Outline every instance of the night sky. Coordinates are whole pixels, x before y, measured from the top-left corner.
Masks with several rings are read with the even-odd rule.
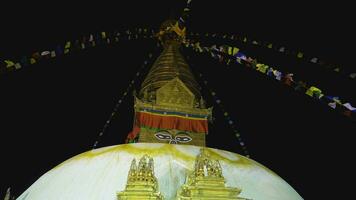
[[[145,60],[151,65],[154,60],[147,58],[150,52],[155,59],[162,50],[153,39],[140,39],[133,41],[125,40],[113,45],[95,47],[50,60],[0,76],[0,125],[2,161],[0,199],[7,189],[10,185],[17,197],[44,173],[69,158],[90,149],[115,105]],[[353,183],[347,184],[348,179],[353,179],[355,166],[352,162],[355,150],[353,137],[356,132],[356,122],[319,102],[261,74],[236,64],[228,67],[206,55],[198,54],[190,50],[181,49],[202,88],[202,92],[209,105],[214,107],[214,120],[207,138],[207,146],[243,154],[237,140],[219,108],[197,74],[202,73],[211,90],[215,91],[238,128],[252,158],[278,174],[285,180],[305,199],[320,195],[330,198],[351,194]],[[314,4],[297,1],[275,5],[228,1],[193,1],[191,15],[187,24],[188,32],[233,33],[284,45],[292,49],[301,50],[308,54],[318,56],[347,70],[356,70],[353,62],[355,42],[353,26],[356,18],[351,6],[342,3]],[[1,19],[0,58],[13,58],[50,48],[81,36],[100,31],[125,30],[140,27],[151,27],[156,29],[167,18],[177,16],[184,7],[184,2],[176,1],[140,1],[107,3],[101,2],[74,5],[56,2],[2,5]],[[270,50],[234,42],[201,39],[203,44],[227,44],[240,46],[243,52],[267,64],[279,66],[281,70],[295,72],[295,78],[316,84],[326,92],[338,95],[356,106],[356,81],[320,66],[301,61],[293,57]],[[99,143],[99,147],[123,143],[132,126],[133,110],[133,99],[131,91]],[[149,68],[145,69],[135,85],[136,91]]]

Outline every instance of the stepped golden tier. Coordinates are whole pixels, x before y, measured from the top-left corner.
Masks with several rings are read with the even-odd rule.
[[[295,190],[276,174],[254,161],[250,159],[234,153],[206,147],[205,135],[208,134],[208,123],[212,115],[212,108],[207,108],[200,92],[200,88],[183,57],[179,51],[181,42],[185,40],[185,31],[176,20],[168,20],[162,24],[157,36],[164,46],[163,52],[157,59],[142,84],[140,92],[135,97],[134,108],[135,112],[133,130],[128,134],[126,142],[131,144],[125,144],[97,149],[83,153],[64,162],[42,176],[17,199],[22,200],[161,200],[245,200],[249,199],[260,200],[298,200],[302,199]]]

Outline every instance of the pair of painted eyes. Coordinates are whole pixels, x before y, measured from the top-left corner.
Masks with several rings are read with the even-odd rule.
[[[172,136],[168,134],[162,133],[158,132],[160,133],[156,133],[155,136],[159,139],[164,140],[168,140],[172,139]]]
[[[175,139],[181,142],[188,142],[192,140],[189,136],[176,136]]]
[[[159,132],[155,134],[156,137],[161,140],[169,140],[173,142],[173,141],[183,142],[188,142],[192,140],[193,139],[186,135],[182,135],[186,133],[183,132],[179,133],[173,138],[171,134],[167,132]],[[174,142],[175,143],[177,142]]]

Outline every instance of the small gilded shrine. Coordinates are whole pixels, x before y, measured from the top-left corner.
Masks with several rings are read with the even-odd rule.
[[[238,196],[241,192],[240,188],[227,187],[225,184],[225,179],[222,172],[222,168],[218,160],[211,159],[208,153],[202,148],[199,155],[196,158],[193,171],[189,172],[185,183],[177,191],[176,200],[208,200],[212,199],[219,200],[247,200]],[[138,166],[136,164],[136,159],[132,160],[130,169],[128,173],[126,188],[124,191],[118,193],[118,200],[161,200],[165,199],[160,195],[157,179],[154,174],[154,163],[153,159],[145,154],[140,160]]]
[[[228,200],[247,200],[244,198],[238,197],[242,190],[238,188],[228,187],[225,186],[225,179],[222,173],[222,168],[218,160],[212,160],[204,149],[201,149],[201,153],[197,157],[195,163],[195,168],[186,179],[186,183],[181,187],[177,194],[177,200],[201,200],[205,199]]]
[[[137,167],[135,158],[131,163],[131,166],[128,175],[126,187],[124,191],[118,193],[118,199],[123,200],[135,200],[133,199],[142,200],[161,200],[163,199],[162,195],[158,191],[158,187],[157,180],[154,174],[154,166],[153,159],[145,154],[140,160]]]

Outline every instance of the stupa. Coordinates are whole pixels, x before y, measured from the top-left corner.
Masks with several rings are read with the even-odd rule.
[[[262,165],[248,158],[235,153],[206,147],[206,134],[208,134],[208,122],[212,115],[212,108],[206,107],[205,102],[200,92],[200,88],[183,56],[179,51],[181,43],[185,40],[186,29],[180,27],[176,20],[168,20],[162,24],[157,36],[162,43],[164,48],[162,53],[157,59],[142,84],[140,92],[135,97],[134,107],[135,113],[133,131],[127,136],[127,144],[105,147],[88,151],[67,160],[46,173],[42,176],[17,198],[21,200],[163,200],[244,200],[248,199],[261,200],[298,200],[303,199],[292,187],[276,174]]]

